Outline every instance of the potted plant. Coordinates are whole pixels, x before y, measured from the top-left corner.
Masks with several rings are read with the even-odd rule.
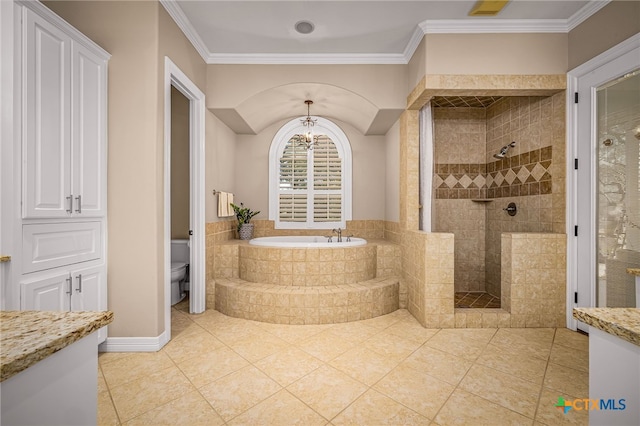
[[[260,213],[260,211],[252,211],[251,209],[244,207],[243,203],[240,203],[240,206],[232,203],[230,204],[234,211],[238,222],[237,228],[239,237],[242,240],[248,240],[252,238],[253,234],[254,224],[251,224],[250,221],[253,217]]]

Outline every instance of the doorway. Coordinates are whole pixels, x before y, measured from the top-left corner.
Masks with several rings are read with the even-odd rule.
[[[189,313],[202,313],[205,309],[205,254],[204,193],[204,118],[205,96],[197,87],[169,58],[165,56],[165,90],[164,169],[164,210],[165,214],[164,239],[164,280],[165,332],[164,344],[171,339],[171,255],[172,221],[171,170],[172,126],[171,95],[173,90],[184,96],[188,101],[189,198],[188,229],[190,244],[189,276],[190,282]],[[183,217],[182,224],[187,221]]]
[[[185,255],[190,252],[190,235],[191,231],[190,214],[190,168],[189,107],[190,101],[172,85],[171,90],[171,186],[170,190],[171,204],[171,252],[172,274],[174,264],[188,264],[189,260]],[[189,285],[188,266],[177,269],[185,272],[185,276],[178,288],[172,288],[172,296],[171,305],[182,310],[189,309]]]
[[[569,236],[567,256],[567,323],[569,328],[588,331],[588,327],[572,318],[572,307],[610,307],[630,304],[635,298],[628,294],[633,277],[627,277],[625,265],[638,259],[639,242],[635,227],[638,221],[638,140],[636,136],[640,122],[640,46],[640,35],[636,35],[570,72],[568,78],[569,95],[567,115],[569,133],[567,183],[567,224],[573,224],[573,236]]]

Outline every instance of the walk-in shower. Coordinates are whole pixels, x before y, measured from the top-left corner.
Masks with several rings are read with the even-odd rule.
[[[453,233],[455,238],[454,284],[456,295],[456,307],[477,308],[501,308],[501,241],[503,233],[541,233],[564,232],[564,194],[560,186],[564,178],[564,141],[561,126],[553,126],[549,123],[561,122],[564,116],[564,93],[546,97],[437,97],[432,99],[431,106],[433,129],[433,166],[431,231]],[[517,203],[518,214],[511,216],[508,207],[510,203]],[[558,179],[555,188],[552,179]]]

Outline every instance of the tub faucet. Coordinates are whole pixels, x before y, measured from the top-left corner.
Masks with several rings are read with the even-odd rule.
[[[338,236],[337,242],[342,242],[342,232],[341,228],[336,229],[338,230],[334,229],[331,231],[338,234]]]

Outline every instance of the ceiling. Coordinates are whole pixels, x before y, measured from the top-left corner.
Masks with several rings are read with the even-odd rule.
[[[474,17],[469,15],[477,0],[309,0],[305,1],[233,0],[159,0],[207,64],[407,64],[426,33],[566,33],[607,4],[610,0],[510,0],[498,15],[493,17]],[[317,82],[300,81],[270,88],[251,95],[236,104],[209,106],[212,112],[237,134],[258,134],[274,123],[297,117],[306,112],[305,99],[315,100],[311,113],[348,123],[365,135],[384,135],[405,109],[396,106],[378,105],[353,90]],[[450,98],[442,99],[443,106],[485,106],[496,100],[491,98]],[[314,32],[307,34],[296,33],[295,24],[304,20],[313,22]]]
[[[255,1],[233,0],[160,0],[164,6],[208,63],[406,63],[425,33],[523,32],[567,32],[606,4],[609,0],[511,0],[496,17],[473,17],[468,15],[476,3],[476,0],[423,0],[419,1],[387,0],[368,1],[364,0]],[[303,19],[312,22],[316,28],[309,34],[301,34],[295,31],[295,24]]]

